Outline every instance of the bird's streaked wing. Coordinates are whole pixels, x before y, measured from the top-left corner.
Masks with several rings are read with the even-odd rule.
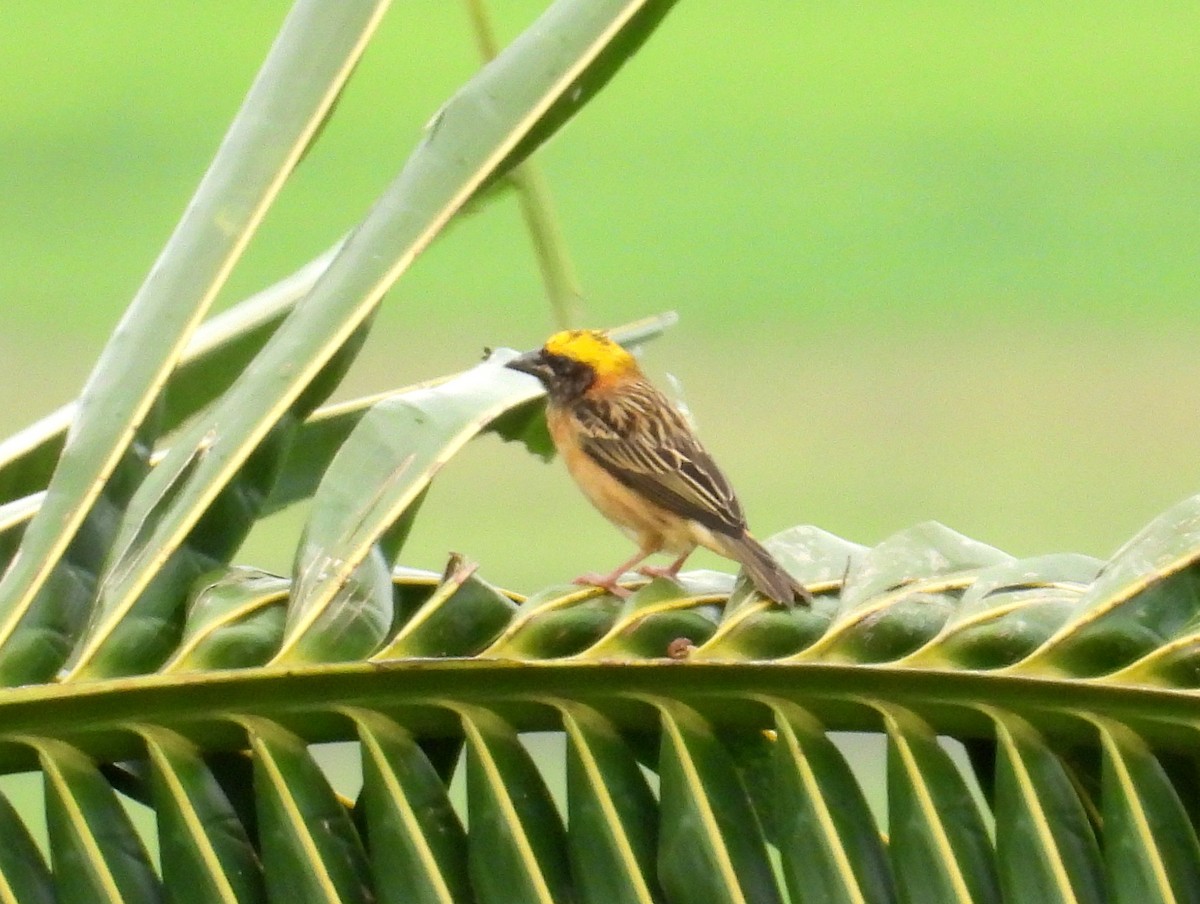
[[[695,521],[719,533],[738,535],[746,528],[743,511],[727,479],[699,443],[682,417],[661,393],[643,380],[624,388],[618,399],[585,398],[574,409],[582,427],[580,442],[583,451],[614,477],[662,508]]]

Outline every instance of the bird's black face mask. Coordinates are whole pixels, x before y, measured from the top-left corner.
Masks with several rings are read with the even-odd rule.
[[[578,399],[592,384],[595,378],[595,372],[591,366],[564,356],[548,353],[543,348],[520,356],[507,363],[505,367],[535,376],[543,385],[552,402],[560,404]]]

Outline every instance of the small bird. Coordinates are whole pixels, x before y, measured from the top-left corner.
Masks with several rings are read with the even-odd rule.
[[[766,549],[748,532],[745,515],[728,481],[699,442],[681,413],[646,379],[632,355],[600,331],[572,330],[553,334],[541,349],[515,358],[506,367],[535,376],[546,388],[548,430],[570,473],[596,508],[637,543],[638,553],[607,574],[587,573],[574,582],[599,587],[625,598],[631,592],[617,583],[618,577],[661,550],[679,556],[668,567],[641,566],[640,573],[653,577],[674,577],[697,545],[739,562],[757,590],[778,604],[790,607],[798,599],[810,604],[812,595],[780,566]]]

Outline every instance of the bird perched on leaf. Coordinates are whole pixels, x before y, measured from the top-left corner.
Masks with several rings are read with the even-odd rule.
[[[646,379],[632,355],[600,331],[574,330],[553,334],[542,348],[509,361],[507,367],[535,376],[547,389],[547,423],[552,438],[570,473],[597,509],[638,544],[638,553],[606,574],[589,573],[576,579],[576,583],[597,586],[623,597],[630,593],[616,582],[621,575],[655,553],[665,551],[678,556],[667,568],[643,566],[640,573],[673,578],[698,545],[739,562],[757,590],[780,605],[792,606],[798,597],[807,604],[812,598],[748,531],[744,513],[728,481],[701,445],[681,413]]]

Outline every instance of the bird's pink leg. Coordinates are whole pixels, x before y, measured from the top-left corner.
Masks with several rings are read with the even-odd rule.
[[[686,560],[694,550],[688,550],[669,565],[664,567],[662,566],[644,565],[638,569],[638,572],[649,577],[675,578]]]
[[[592,586],[604,589],[623,599],[629,597],[633,591],[618,584],[616,580],[625,573],[636,566],[655,551],[653,550],[639,550],[635,555],[606,574],[591,572],[581,575],[574,579],[573,583],[585,586]]]

